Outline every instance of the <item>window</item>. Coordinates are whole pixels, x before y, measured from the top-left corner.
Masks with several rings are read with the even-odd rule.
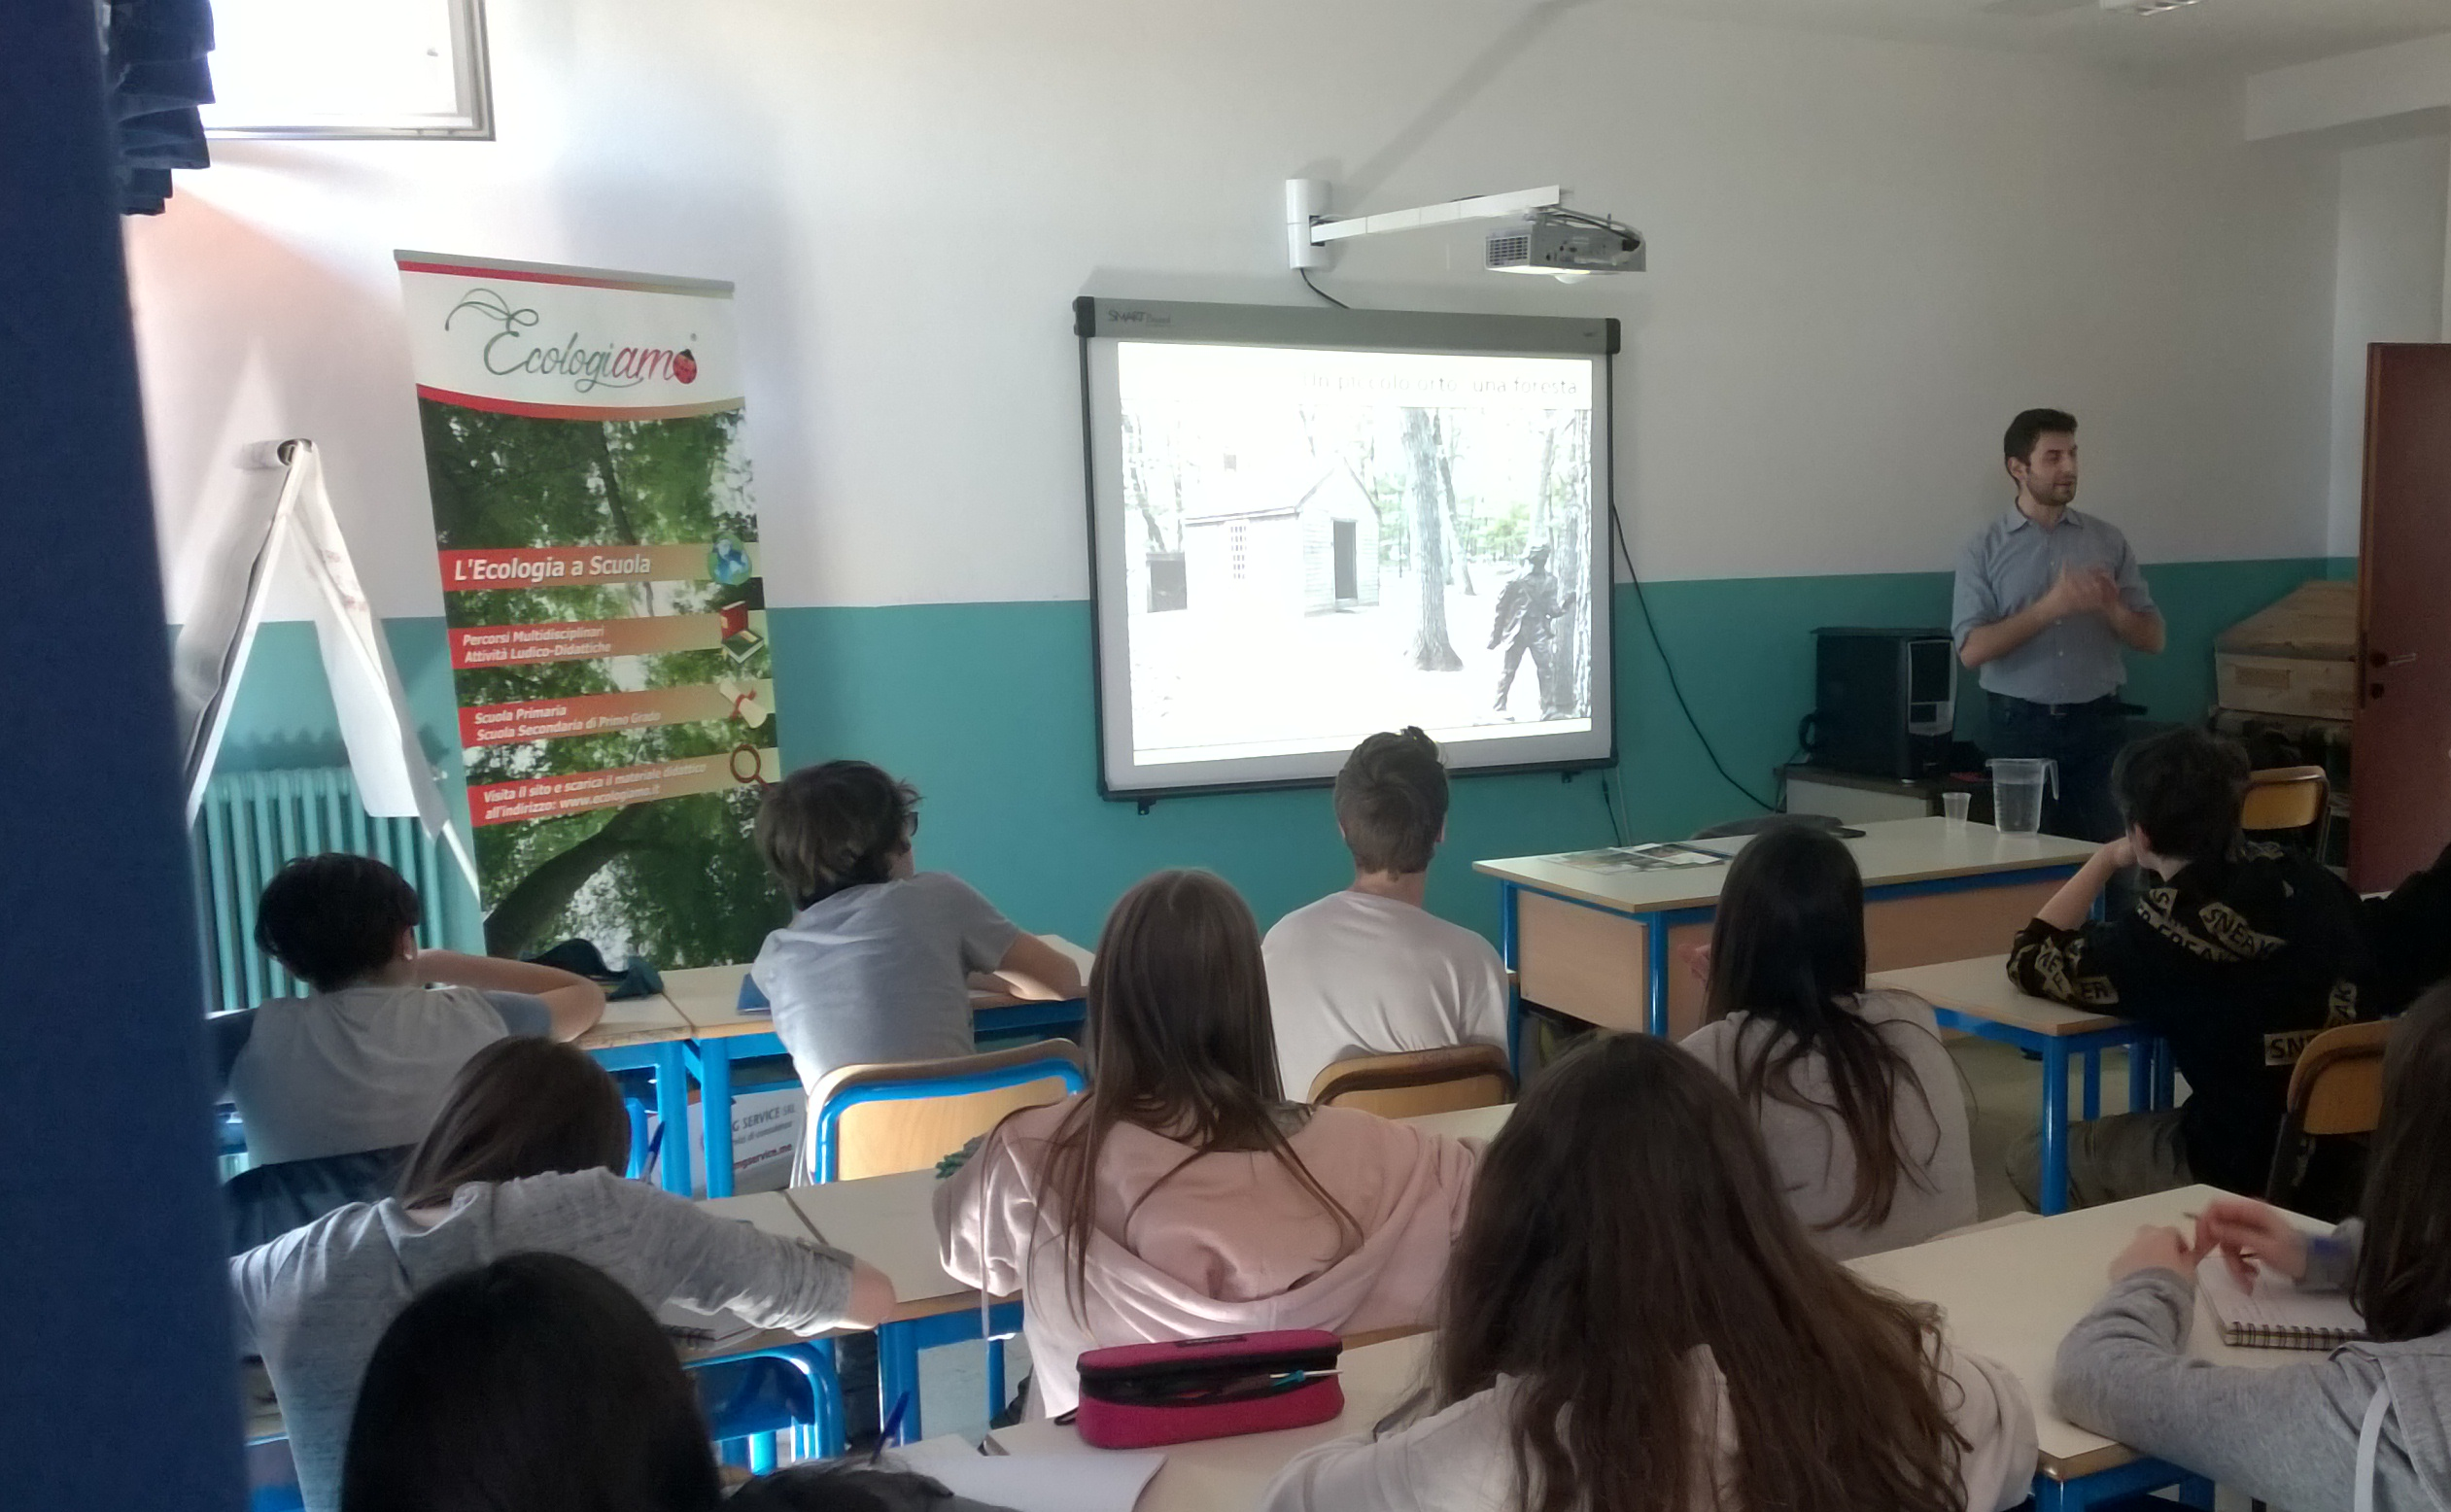
[[[1232,580],[1241,581],[1248,579],[1248,525],[1236,521],[1228,527],[1229,572]]]
[[[489,138],[493,137],[482,0],[214,0],[216,46],[209,61],[218,100],[200,111],[208,136],[220,138]]]

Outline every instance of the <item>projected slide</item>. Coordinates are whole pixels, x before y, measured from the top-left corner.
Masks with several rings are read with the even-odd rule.
[[[1457,770],[1607,759],[1605,542],[1596,482],[1605,464],[1606,350],[1572,351],[1586,325],[1542,319],[1173,305],[1123,308],[1084,344],[1089,404],[1104,782],[1111,792],[1318,779],[1369,732],[1417,724],[1442,742]],[[1317,341],[1198,339],[1215,326],[1319,336]],[[1515,350],[1469,351],[1476,339]]]
[[[1136,526],[1130,615],[1132,746],[1142,765],[1345,749],[1369,731],[1417,723],[1441,739],[1588,730],[1591,717],[1588,574],[1591,365],[1583,360],[1348,352],[1122,342],[1118,353],[1125,498]]]

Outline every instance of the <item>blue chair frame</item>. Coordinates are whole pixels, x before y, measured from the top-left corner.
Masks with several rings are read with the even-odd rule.
[[[1052,1078],[1061,1081],[1070,1094],[1087,1091],[1087,1078],[1074,1061],[1061,1055],[1048,1055],[968,1076],[893,1082],[854,1083],[828,1095],[813,1115],[811,1180],[821,1184],[840,1180],[840,1126],[843,1116],[853,1108],[880,1102],[930,1100],[996,1090]]]
[[[917,1355],[924,1349],[980,1340],[987,1347],[985,1378],[989,1417],[1004,1409],[1006,1378],[1002,1340],[1019,1329],[1021,1310],[1018,1302],[993,1308],[984,1332],[976,1309],[882,1325],[877,1330],[880,1409],[888,1412],[896,1401],[909,1399],[895,1442],[908,1444],[924,1436],[918,1388]],[[871,1083],[853,1083],[829,1094],[811,1114],[812,1180],[821,1184],[840,1180],[840,1124],[845,1112],[866,1104],[941,1098],[988,1091],[1053,1078],[1072,1093],[1087,1091],[1087,1080],[1081,1067],[1066,1055],[1044,1055],[966,1076]]]

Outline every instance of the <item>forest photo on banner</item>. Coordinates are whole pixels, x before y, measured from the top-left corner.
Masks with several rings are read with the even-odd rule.
[[[747,960],[786,912],[748,838],[762,785],[777,776],[774,683],[728,284],[404,253],[398,255],[412,342],[488,951],[530,954],[572,935],[667,969]]]

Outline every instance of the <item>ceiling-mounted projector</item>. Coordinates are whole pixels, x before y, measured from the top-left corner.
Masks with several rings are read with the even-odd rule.
[[[1641,233],[1610,218],[1564,208],[1565,189],[1557,186],[1459,199],[1439,204],[1364,216],[1337,218],[1327,214],[1330,186],[1320,179],[1286,180],[1286,222],[1290,265],[1297,271],[1329,267],[1333,244],[1355,238],[1473,221],[1507,221],[1485,237],[1484,268],[1491,271],[1543,274],[1571,282],[1595,273],[1638,272],[1645,269],[1646,250]]]
[[[1645,247],[1640,232],[1611,221],[1552,209],[1536,211],[1515,224],[1488,231],[1485,240],[1485,267],[1488,271],[1548,275],[1570,279],[1588,274],[1643,271],[1646,265]]]

